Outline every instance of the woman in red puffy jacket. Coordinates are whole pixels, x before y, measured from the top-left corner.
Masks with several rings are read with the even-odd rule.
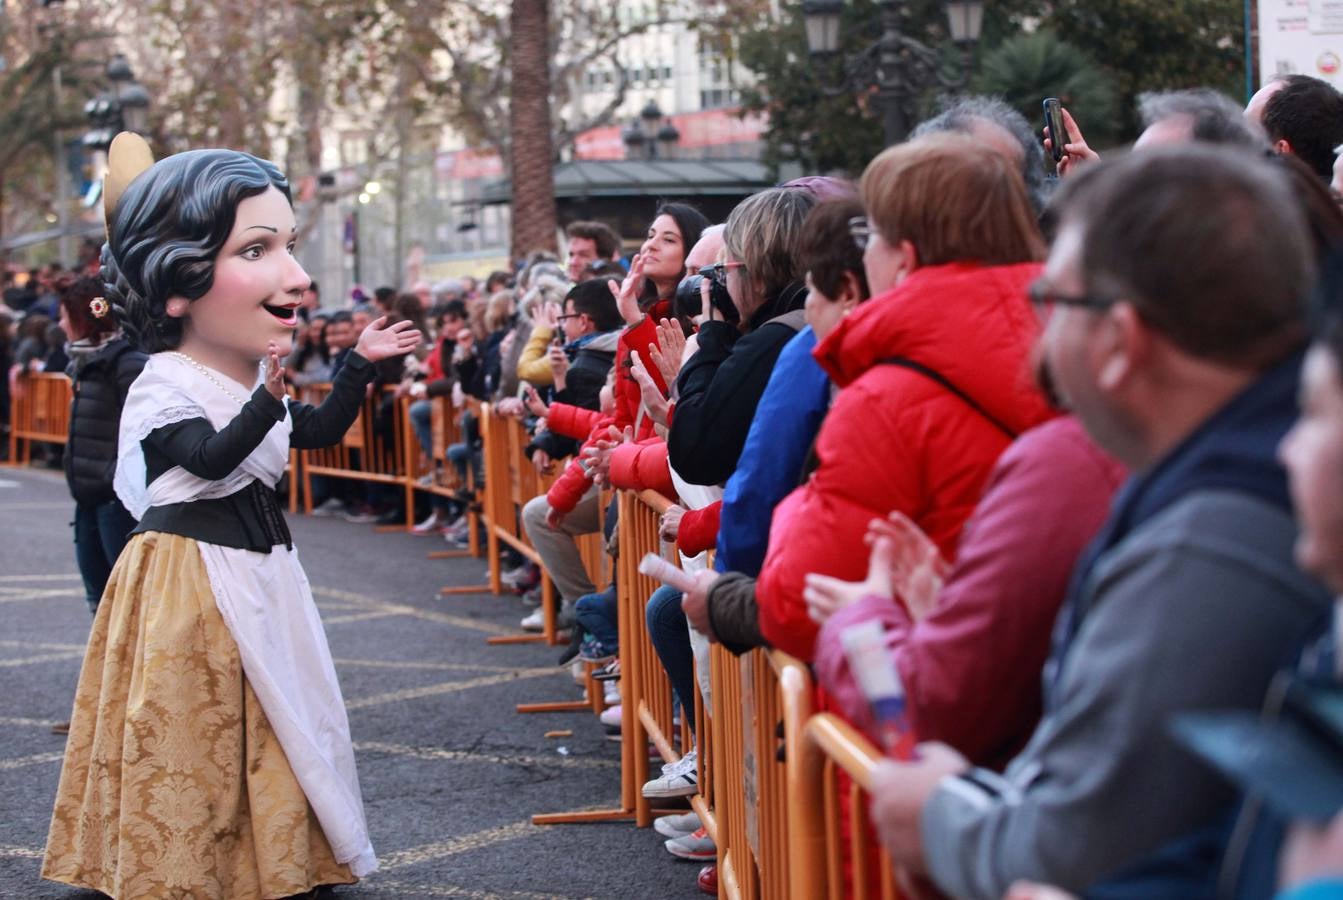
[[[847,316],[813,353],[840,391],[817,437],[813,475],[775,509],[767,555],[756,589],[761,630],[768,643],[810,662],[816,633],[802,596],[806,574],[815,572],[857,582],[866,573],[868,552],[863,540],[868,523],[898,509],[930,536],[949,560],[954,557],[962,525],[978,502],[995,461],[1015,436],[1051,417],[1050,407],[1032,380],[1027,359],[1039,325],[1026,297],[1026,287],[1036,275],[1045,249],[1019,172],[1006,160],[960,135],[936,134],[885,150],[867,168],[860,187],[867,218],[851,223],[855,239],[864,245],[864,266],[874,298]]]

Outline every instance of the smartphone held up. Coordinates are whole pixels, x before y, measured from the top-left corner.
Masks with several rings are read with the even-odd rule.
[[[1045,124],[1051,147],[1051,154],[1056,164],[1060,162],[1066,154],[1065,148],[1071,139],[1063,120],[1061,101],[1056,98],[1046,98],[1043,102]]]

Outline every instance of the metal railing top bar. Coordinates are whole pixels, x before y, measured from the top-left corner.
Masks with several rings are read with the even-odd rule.
[[[842,769],[867,793],[871,790],[873,773],[883,757],[873,744],[855,728],[830,712],[813,715],[808,721],[805,728],[805,737]]]

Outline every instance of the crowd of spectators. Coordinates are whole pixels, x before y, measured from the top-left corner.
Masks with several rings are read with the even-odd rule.
[[[430,481],[482,486],[480,431],[469,397],[526,425],[528,458],[554,485],[521,508],[521,522],[561,600],[558,623],[571,637],[559,663],[594,662],[609,687],[620,677],[616,585],[593,583],[577,539],[616,526],[605,488],[658,491],[671,504],[660,525],[696,588],[655,590],[643,623],[689,724],[697,692],[712,715],[707,647],[781,649],[813,667],[822,704],[880,742],[888,735],[849,653],[853,630],[878,624],[903,704],[898,725],[918,746],[882,766],[872,796],[873,822],[907,889],[970,898],[1081,896],[1164,898],[1343,896],[1343,748],[1335,594],[1343,585],[1343,244],[1336,151],[1343,142],[1343,96],[1322,81],[1295,75],[1269,83],[1244,111],[1212,90],[1143,96],[1137,144],[1100,157],[1065,110],[1068,136],[1040,135],[1006,104],[980,96],[959,99],[871,161],[858,182],[814,176],[755,193],[717,224],[686,203],[661,203],[628,261],[620,235],[598,221],[568,225],[564,260],[537,252],[514,272],[357,294],[351,308],[327,309],[313,284],[287,372],[297,389],[331,380],[369,319],[412,319],[427,337],[415,354],[378,364],[378,428],[391,428],[391,406],[404,396]],[[12,373],[58,367],[65,339],[49,325],[61,284],[47,275],[7,304],[25,314],[14,337],[0,327],[0,352]],[[368,523],[404,521],[401,496],[377,487],[316,478],[317,513]],[[433,498],[414,530],[468,543],[472,489]],[[669,853],[711,863],[717,850],[693,812],[658,820]],[[650,798],[688,797],[699,791],[697,753],[689,748],[642,788]],[[442,397],[461,415],[460,440],[434,459],[431,412]],[[503,579],[535,607],[543,570],[512,556]],[[624,713],[611,693],[602,721],[616,740]],[[541,630],[538,607],[519,626]]]

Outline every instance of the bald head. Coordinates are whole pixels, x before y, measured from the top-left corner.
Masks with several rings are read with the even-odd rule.
[[[1245,109],[1244,114],[1247,121],[1262,129],[1264,125],[1264,113],[1270,99],[1286,85],[1286,81],[1282,79],[1274,79],[1257,91],[1251,98]]]
[[[707,227],[702,231],[699,239],[685,258],[685,263],[687,274],[696,274],[700,268],[715,263],[724,245],[724,237],[725,225],[720,224]]]

